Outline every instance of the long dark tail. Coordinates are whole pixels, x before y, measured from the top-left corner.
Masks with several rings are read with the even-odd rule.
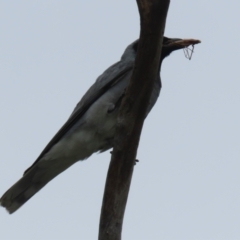
[[[6,208],[6,209],[10,214],[16,211],[36,193],[55,177],[62,172],[72,165],[74,163],[66,163],[65,161],[53,160],[48,161],[43,161],[36,164],[30,169],[26,173],[21,179],[17,182],[8,190],[3,195],[0,200],[0,205]]]

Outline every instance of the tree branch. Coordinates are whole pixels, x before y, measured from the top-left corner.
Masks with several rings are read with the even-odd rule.
[[[170,0],[137,0],[138,7],[140,15],[141,25],[140,39],[134,68],[130,83],[122,103],[119,111],[114,143],[113,152],[107,176],[102,206],[99,229],[99,240],[120,240],[123,220],[129,190],[140,137],[143,124],[154,83],[157,77],[162,45],[162,40],[167,13]]]

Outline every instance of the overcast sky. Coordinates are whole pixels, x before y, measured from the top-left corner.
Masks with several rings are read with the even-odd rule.
[[[191,61],[186,59],[182,50],[175,52],[164,61],[161,74],[163,86],[159,100],[145,122],[137,157],[140,161],[135,168],[123,225],[123,240],[240,240],[240,150],[239,145],[240,137],[240,97],[239,62],[240,56],[239,1],[206,1],[172,0],[168,14],[165,35],[169,37],[201,39],[203,43],[195,46],[194,53]],[[52,137],[64,123],[81,97],[100,74],[109,66],[119,60],[126,46],[139,37],[139,17],[136,2],[128,0],[116,1],[105,0],[101,1],[52,0],[34,1],[8,1],[0,0],[0,117],[1,121],[0,128],[1,155],[0,162],[0,196],[21,177],[24,170],[29,167]],[[76,239],[90,240],[97,239],[100,212],[104,187],[110,156],[109,151],[102,154],[96,154],[87,160],[76,164],[53,180],[14,214],[10,215],[2,208],[0,212],[0,228],[2,240],[57,240]]]

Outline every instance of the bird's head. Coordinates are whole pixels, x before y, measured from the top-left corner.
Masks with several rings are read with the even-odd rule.
[[[185,39],[171,38],[163,37],[162,50],[161,56],[161,60],[160,63],[166,57],[170,55],[173,51],[186,48],[191,45],[193,45],[197,44],[201,42],[200,40],[190,39]],[[135,59],[139,43],[139,40],[136,40],[127,47],[123,54],[121,59],[124,60],[134,61]]]
[[[200,40],[192,39],[185,39],[171,38],[163,37],[162,50],[161,57],[161,61],[166,57],[170,55],[173,51],[186,48],[190,46],[190,45],[194,45],[199,43],[201,42]]]

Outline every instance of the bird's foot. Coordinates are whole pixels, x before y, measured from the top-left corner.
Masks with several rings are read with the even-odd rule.
[[[135,159],[135,161],[134,165],[138,164],[136,163],[140,161],[137,159]]]

